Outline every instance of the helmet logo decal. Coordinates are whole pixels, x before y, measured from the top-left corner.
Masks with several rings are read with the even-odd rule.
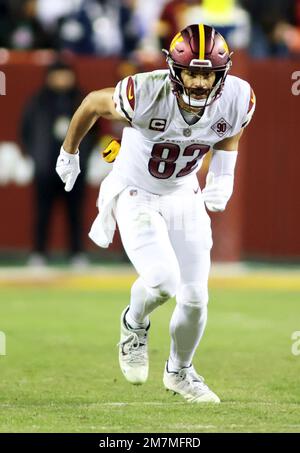
[[[229,54],[229,49],[227,43],[223,37],[223,44],[225,52]]]
[[[199,24],[199,58],[200,60],[204,60],[205,56],[205,33],[204,26],[203,24]]]
[[[183,38],[180,32],[176,34],[172,41],[170,45],[170,52],[172,52],[176,46],[176,44],[183,41]]]

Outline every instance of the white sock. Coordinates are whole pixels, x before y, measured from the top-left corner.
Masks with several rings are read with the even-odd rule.
[[[130,306],[129,310],[126,315],[126,319],[130,325],[134,328],[139,328],[148,326],[149,322],[149,315],[153,310],[167,300],[160,296],[155,288],[149,288],[144,284],[143,280],[139,277],[134,283],[131,289],[131,293]]]
[[[169,367],[168,366],[169,371],[179,371],[181,368],[190,366],[192,362],[194,354],[204,332],[207,320],[207,306],[205,305],[201,307],[177,303],[171,319],[170,325],[171,343],[170,357],[168,361]]]
[[[133,329],[141,329],[146,328],[149,324],[149,318],[147,317],[144,322],[140,323],[135,320],[132,316],[129,309],[129,311],[126,314],[125,319],[127,324]]]
[[[182,367],[177,365],[178,364],[174,363],[171,357],[169,357],[168,362],[168,363],[167,367],[169,372],[177,372],[175,373],[179,372]]]

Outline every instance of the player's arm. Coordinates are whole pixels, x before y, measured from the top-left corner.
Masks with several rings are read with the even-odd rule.
[[[83,138],[99,118],[102,117],[108,119],[124,120],[122,116],[116,111],[113,100],[114,88],[109,88],[91,92],[83,101],[75,113],[70,123],[68,131],[65,139],[63,145],[64,150],[69,153],[74,154],[77,152],[79,145]]]
[[[213,152],[215,152],[218,150],[222,150],[228,152],[234,151],[238,151],[238,149],[239,141],[244,131],[244,129],[240,129],[242,130],[237,134],[231,137],[226,138],[219,142],[214,145]]]
[[[205,186],[202,192],[206,206],[209,210],[214,212],[219,211],[224,211],[225,207],[231,196],[233,191],[234,177],[234,171],[237,158],[239,141],[243,133],[243,128],[239,133],[231,137],[226,138],[215,144],[212,153],[212,158],[210,163]]]
[[[206,206],[210,211],[223,211],[233,192],[234,178],[234,171],[236,163],[239,141],[243,133],[244,129],[250,122],[254,113],[256,105],[256,98],[252,88],[249,86],[249,94],[247,99],[245,112],[240,125],[240,132],[233,136],[224,139],[214,145],[213,153],[209,168],[208,174],[206,180],[206,185],[203,191],[203,195]]]
[[[75,113],[71,121],[59,156],[57,160],[56,169],[57,173],[65,184],[65,190],[70,191],[74,185],[76,179],[80,172],[79,157],[79,153],[78,149],[81,142],[84,137],[99,118],[101,117],[114,120],[125,120],[116,110],[113,99],[114,88],[108,88],[97,91],[91,92],[83,101]]]

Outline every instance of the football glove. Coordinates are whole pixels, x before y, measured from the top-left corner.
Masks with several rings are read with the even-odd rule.
[[[121,145],[121,144],[118,140],[114,139],[110,141],[110,142],[102,152],[102,155],[105,161],[109,163],[113,163],[115,160],[119,152]]]
[[[203,189],[202,193],[204,201],[208,210],[213,212],[224,211],[227,203],[232,195],[233,190],[233,186],[234,180],[233,175],[226,175],[216,176],[210,171],[207,175],[205,188]]]
[[[61,147],[60,153],[57,160],[56,165],[56,171],[59,176],[65,185],[65,191],[71,191],[80,172],[79,151],[75,154],[68,153]]]

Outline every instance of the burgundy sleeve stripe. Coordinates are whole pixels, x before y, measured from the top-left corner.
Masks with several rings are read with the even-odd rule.
[[[131,121],[132,123],[132,118],[129,116],[124,107],[124,104],[122,96],[122,88],[123,80],[120,85],[120,95],[119,93],[120,106],[122,111],[130,123]]]
[[[255,93],[254,92],[252,88],[250,86],[250,97],[247,113],[249,113],[256,101]]]
[[[133,111],[135,107],[135,99],[134,82],[131,76],[130,78],[129,76],[126,91],[127,97],[130,107],[131,107]]]

